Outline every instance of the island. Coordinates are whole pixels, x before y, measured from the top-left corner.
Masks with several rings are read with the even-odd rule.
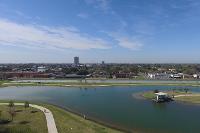
[[[200,104],[200,93],[196,92],[192,92],[188,90],[190,89],[186,88],[183,88],[185,89],[178,89],[166,90],[162,91],[156,90],[143,92],[141,95],[143,97],[147,99],[156,99],[156,97],[158,93],[162,93],[166,95],[174,101],[189,103]]]

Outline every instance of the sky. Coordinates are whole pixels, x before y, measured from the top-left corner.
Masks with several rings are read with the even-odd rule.
[[[0,0],[0,63],[68,63],[73,62],[73,56],[79,56],[81,63],[99,63],[104,60],[107,63],[200,63],[200,5],[200,0]]]

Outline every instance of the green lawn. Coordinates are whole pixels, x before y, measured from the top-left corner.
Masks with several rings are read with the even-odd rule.
[[[188,96],[186,97],[179,97],[175,98],[175,100],[189,103],[200,104],[200,96]]]
[[[69,86],[80,87],[86,87],[103,86],[157,86],[161,85],[172,86],[200,86],[200,84],[198,83],[176,83],[178,82],[170,83],[161,83],[157,82],[153,83],[138,83],[140,82],[132,83],[121,83],[123,82],[115,83],[90,83],[86,82],[83,80],[79,82],[49,82],[45,83],[25,82],[16,83],[18,82],[13,82],[6,80],[2,80],[4,81],[0,81],[0,87],[13,86],[60,86],[65,87]],[[137,82],[137,79],[133,79],[136,80]]]
[[[181,95],[189,95],[187,94],[191,95],[189,94],[193,95],[194,93],[194,96],[186,96],[178,97],[174,98],[174,100],[184,102],[191,103],[200,104],[200,94],[198,93],[187,92],[187,93],[183,91],[175,90],[174,92],[172,91],[163,91],[165,92],[170,96],[172,97],[174,94],[174,96]],[[143,97],[147,99],[151,99],[155,98],[155,93],[152,91],[147,91],[149,92],[144,92],[142,95]],[[199,96],[195,96],[197,95],[199,94]]]
[[[68,133],[66,132],[73,133],[120,133],[120,131],[117,131],[93,122],[85,119],[81,117],[66,111],[62,109],[51,105],[45,105],[47,104],[41,106],[44,106],[51,110],[54,116],[57,127],[59,133]]]
[[[193,94],[191,92],[187,92],[187,93],[184,91],[176,90],[174,91],[162,91],[164,92],[168,94],[168,95],[172,97],[174,94],[174,96],[178,95],[191,94]],[[148,92],[144,92],[142,95],[144,98],[151,99],[155,98],[156,96],[154,92],[155,91],[146,91]]]
[[[46,104],[37,104],[48,108],[53,113],[56,124],[58,131],[58,133],[67,133],[65,132],[74,133],[123,133],[120,131],[118,131],[114,129],[109,128],[89,120],[84,119],[84,118],[69,112],[65,110],[55,106]],[[47,133],[46,121],[45,118],[44,114],[36,109],[32,108],[25,109],[23,106],[15,106],[15,109],[17,114],[13,122],[9,122],[6,124],[0,124],[0,133]],[[0,123],[2,119],[3,120],[10,121],[11,117],[8,112],[10,108],[8,106],[4,106],[0,105],[0,111],[2,112],[0,118]],[[38,111],[35,113],[31,113],[31,111]],[[5,100],[6,101],[0,101],[1,102],[9,102]],[[14,101],[17,102],[21,102],[19,101]],[[38,103],[33,103],[36,104]]]
[[[16,115],[13,120],[14,121],[11,121],[11,117],[9,113],[8,112],[10,109],[10,107],[2,105],[0,105],[0,133],[47,133],[47,129],[46,122],[44,114],[40,111],[36,109],[32,108],[28,108],[26,109],[22,106],[14,106]]]
[[[153,91],[147,91],[149,92],[144,92],[142,95],[144,98],[151,99],[155,98],[156,95],[155,94]]]

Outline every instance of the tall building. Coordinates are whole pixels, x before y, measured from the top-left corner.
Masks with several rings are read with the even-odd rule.
[[[79,65],[79,57],[74,57],[74,65],[77,66]]]
[[[105,62],[103,61],[102,60],[101,66],[105,67],[103,66],[105,66]]]

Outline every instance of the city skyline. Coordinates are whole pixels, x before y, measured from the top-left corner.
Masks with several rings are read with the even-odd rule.
[[[81,63],[99,63],[104,60],[107,63],[200,63],[200,54],[198,50],[200,49],[200,26],[199,28],[200,19],[198,16],[200,13],[200,2],[197,0],[182,0],[178,1],[170,0],[166,1],[148,0],[141,1],[137,0],[127,0],[123,1],[119,0],[69,0],[51,1],[45,0],[41,1],[37,0],[32,0],[28,1],[24,0],[19,1],[5,0],[1,0],[0,5],[0,63],[68,63],[73,62],[73,57],[77,56],[80,57]]]

